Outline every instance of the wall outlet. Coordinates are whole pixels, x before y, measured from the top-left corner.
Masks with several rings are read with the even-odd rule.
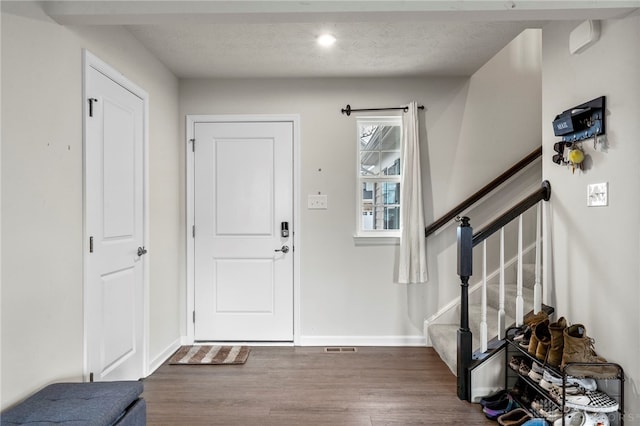
[[[605,183],[589,184],[587,188],[587,206],[591,207],[598,206],[608,206],[608,184],[606,181]]]
[[[308,195],[308,209],[327,209],[328,203],[328,199],[327,195]]]

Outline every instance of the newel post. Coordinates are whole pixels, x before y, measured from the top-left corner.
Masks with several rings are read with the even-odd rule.
[[[457,232],[457,272],[460,277],[461,283],[461,310],[460,327],[457,333],[457,391],[459,399],[464,400],[470,400],[470,374],[469,367],[471,363],[472,355],[472,334],[469,328],[468,283],[472,273],[473,230],[469,223],[469,217],[461,217]]]

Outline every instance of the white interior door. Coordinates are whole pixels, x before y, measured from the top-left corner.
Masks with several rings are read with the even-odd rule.
[[[87,371],[95,381],[137,379],[144,376],[144,256],[137,250],[144,247],[144,101],[139,97],[92,66],[87,66],[85,76],[85,91],[88,101],[85,117],[85,230],[88,241],[85,265],[85,331]]]
[[[195,319],[194,334],[195,340],[233,341],[293,341],[293,122],[196,122],[194,126],[195,146],[194,162],[195,284]],[[282,236],[282,223],[287,223],[290,236]]]

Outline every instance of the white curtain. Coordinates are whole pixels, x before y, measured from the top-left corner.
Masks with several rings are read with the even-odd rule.
[[[419,144],[419,122],[416,102],[411,102],[408,106],[408,110],[403,117],[403,130],[401,166],[402,168],[400,189],[401,195],[401,207],[402,229],[400,245],[398,283],[422,283],[428,280],[423,208]]]

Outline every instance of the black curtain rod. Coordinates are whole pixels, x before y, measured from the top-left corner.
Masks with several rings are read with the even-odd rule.
[[[352,109],[350,105],[348,104],[347,103],[346,108],[341,109],[342,114],[346,114],[347,116],[351,116],[351,112],[368,111],[374,111],[397,110],[402,110],[405,112],[409,111],[407,106],[403,107],[378,108],[358,109]],[[417,108],[422,110],[425,108],[422,104]]]

